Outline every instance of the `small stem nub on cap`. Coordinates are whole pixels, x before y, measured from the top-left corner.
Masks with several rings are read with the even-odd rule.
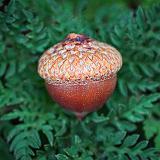
[[[79,34],[71,33],[66,37],[66,40],[71,41],[83,42],[84,41],[90,39],[88,37],[82,34],[83,35]]]

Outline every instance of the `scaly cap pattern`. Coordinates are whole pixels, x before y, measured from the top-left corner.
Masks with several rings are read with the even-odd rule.
[[[116,49],[109,45],[105,43],[99,42],[84,35],[77,34],[71,33],[61,42],[53,46],[45,52],[39,60],[38,71],[41,77],[49,83],[74,83],[78,82],[79,83],[86,82],[89,80],[97,81],[101,80],[108,79],[116,74],[120,69],[122,65],[122,58],[120,54]]]

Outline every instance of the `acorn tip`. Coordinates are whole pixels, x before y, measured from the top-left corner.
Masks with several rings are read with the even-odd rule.
[[[82,121],[85,115],[84,113],[75,113],[76,116],[79,121]]]

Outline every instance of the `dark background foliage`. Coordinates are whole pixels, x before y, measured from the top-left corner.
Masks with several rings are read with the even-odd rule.
[[[57,160],[152,160],[160,160],[160,66],[160,5],[152,0],[135,1],[129,0],[119,0],[115,1],[109,0],[96,1],[92,0],[68,0],[64,1],[44,0],[0,0],[0,156],[2,160]],[[123,66],[118,75],[118,83],[115,91],[113,95],[103,108],[96,112],[90,114],[80,123],[72,114],[65,111],[52,101],[45,89],[43,80],[37,75],[37,62],[43,51],[52,45],[63,39],[70,32],[83,33],[100,41],[106,42],[116,47],[121,53],[123,57]]]

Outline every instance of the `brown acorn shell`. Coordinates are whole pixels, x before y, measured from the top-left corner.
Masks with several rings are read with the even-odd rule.
[[[110,97],[114,90],[116,85],[116,80],[117,80],[116,76],[113,77],[109,79],[106,79],[102,81],[89,81],[88,83],[84,84],[57,84],[50,84],[46,83],[46,87],[51,97],[63,107],[75,113],[78,117],[82,117],[87,114],[87,113],[92,112],[103,106],[103,105],[108,98]]]

